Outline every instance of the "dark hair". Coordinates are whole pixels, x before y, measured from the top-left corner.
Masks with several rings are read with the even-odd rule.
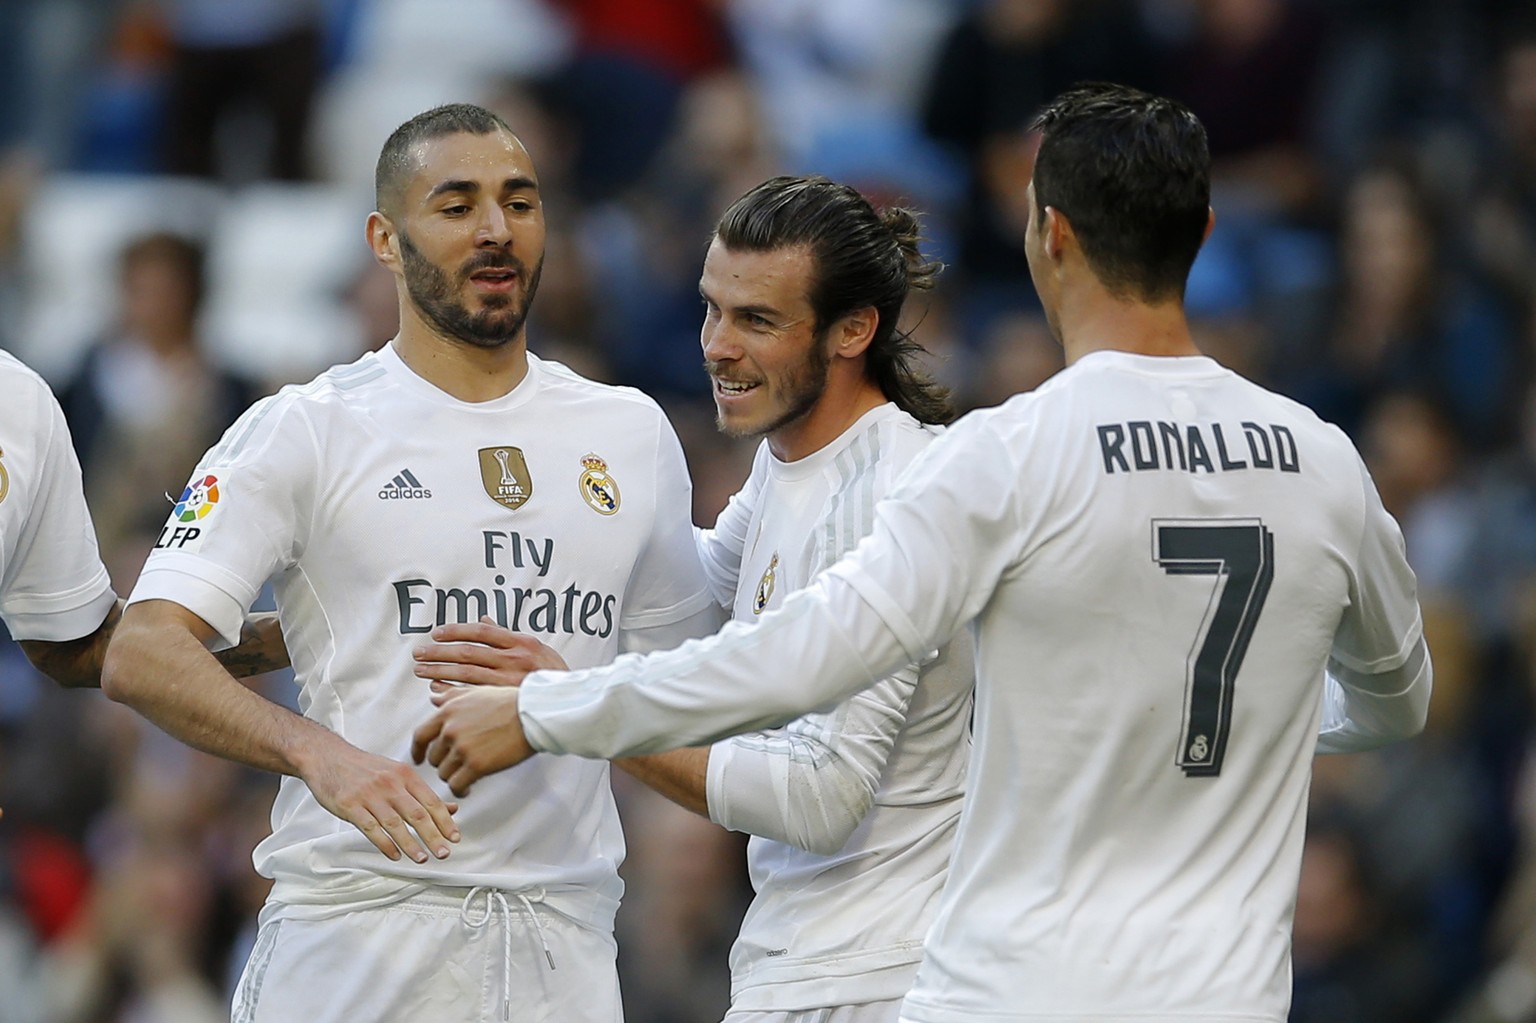
[[[503,119],[491,111],[477,105],[460,103],[439,106],[412,117],[393,131],[382,147],[375,169],[375,205],[379,211],[388,213],[398,200],[406,179],[416,170],[411,150],[418,142],[458,133],[484,135],[498,131],[516,136]]]
[[[154,232],[133,238],[121,249],[118,259],[119,274],[125,276],[134,266],[147,262],[160,262],[172,265],[187,283],[189,312],[194,314],[201,306],[206,290],[205,248],[201,243],[185,236],[170,232]]]
[[[1182,297],[1189,271],[1203,241],[1210,202],[1210,162],[1205,130],[1194,114],[1178,102],[1120,85],[1092,82],[1078,84],[1051,101],[1036,117],[1031,127],[1042,134],[1033,174],[1038,216],[1050,205],[1067,218],[1093,271],[1112,292],[1154,302]]]
[[[906,332],[897,330],[897,321],[909,291],[930,289],[943,264],[925,260],[919,250],[919,225],[916,212],[895,206],[878,212],[866,198],[851,187],[817,176],[779,176],[761,183],[736,200],[722,215],[713,235],[729,249],[764,252],[805,245],[811,252],[815,276],[808,289],[818,335],[840,318],[859,309],[873,306],[879,321],[865,357],[869,373],[885,396],[923,423],[946,423],[954,418],[948,389],[929,376],[916,362],[926,351]]]

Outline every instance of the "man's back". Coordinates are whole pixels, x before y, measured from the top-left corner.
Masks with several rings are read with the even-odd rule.
[[[978,503],[995,526],[967,532],[966,572],[950,575],[967,593],[933,592],[933,580],[911,579],[909,592],[890,591],[924,628],[925,608],[953,608],[977,600],[978,677],[981,679],[971,794],[965,810],[948,892],[905,1014],[931,1020],[1283,1019],[1289,996],[1289,933],[1324,664],[1338,633],[1347,656],[1358,628],[1342,618],[1380,545],[1401,545],[1349,441],[1302,408],[1204,360],[1093,353],[1036,393],[969,419],[948,440],[961,459],[931,459],[900,490],[913,501],[887,504],[893,530],[911,513],[935,524],[945,521],[946,493]],[[1406,653],[1419,633],[1412,601],[1363,626],[1362,657],[1382,648]],[[995,1006],[1015,1006],[1016,1017],[995,1015]]]

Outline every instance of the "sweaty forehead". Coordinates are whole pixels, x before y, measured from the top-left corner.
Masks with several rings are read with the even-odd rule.
[[[483,134],[457,133],[421,140],[411,149],[415,169],[404,189],[407,202],[420,201],[448,182],[462,182],[486,190],[499,190],[508,180],[527,180],[537,184],[537,176],[529,154],[516,137],[500,130]]]

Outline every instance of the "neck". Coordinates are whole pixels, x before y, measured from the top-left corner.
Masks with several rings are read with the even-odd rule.
[[[863,366],[859,364],[857,380],[836,379],[849,374],[839,374],[835,365],[824,394],[805,416],[770,433],[767,438],[770,451],[781,461],[790,462],[799,460],[817,452],[836,439],[864,414],[889,401],[874,383],[863,375]]]
[[[509,393],[526,377],[528,368],[525,330],[503,345],[484,348],[445,336],[429,325],[409,303],[402,302],[400,331],[391,343],[396,353],[413,372],[446,393],[461,401],[475,403],[493,400]]]
[[[1143,355],[1169,357],[1202,355],[1191,336],[1181,300],[1177,298],[1155,303],[1119,297],[1105,290],[1095,281],[1074,295],[1064,288],[1059,311],[1059,332],[1068,366],[1092,351],[1111,350]]]

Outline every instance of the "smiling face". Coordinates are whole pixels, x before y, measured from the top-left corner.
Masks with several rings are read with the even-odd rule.
[[[403,191],[397,220],[398,264],[410,302],[424,321],[445,337],[480,347],[497,347],[520,337],[542,272],[545,238],[543,210],[532,162],[519,140],[503,131],[480,135],[461,132],[424,140],[417,148],[418,169]]]
[[[809,249],[796,247],[761,252],[728,249],[717,238],[708,250],[699,287],[707,311],[701,333],[701,344],[712,383],[719,428],[728,435],[740,437],[776,435],[794,431],[816,407],[827,388],[831,360],[825,331],[818,334],[808,292],[814,268]]]

